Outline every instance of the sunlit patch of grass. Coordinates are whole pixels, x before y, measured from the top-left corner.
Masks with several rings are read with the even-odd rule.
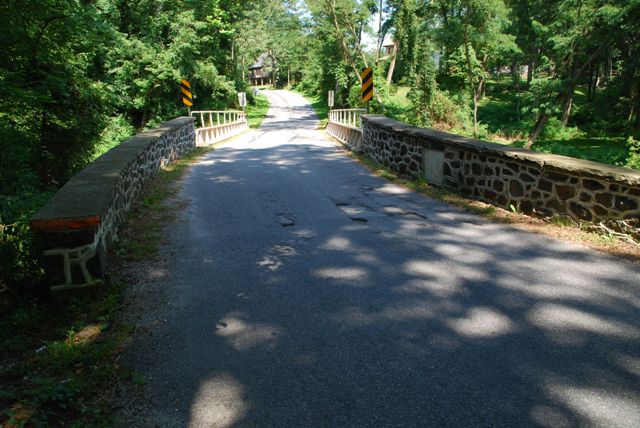
[[[246,110],[247,117],[248,123],[250,128],[255,129],[259,127],[265,118],[267,114],[269,107],[269,103],[267,98],[263,94],[259,94],[255,97],[256,103],[255,105],[251,104],[247,105]]]
[[[556,226],[561,227],[574,227],[576,226],[576,222],[570,217],[566,216],[562,216],[556,215],[545,220],[549,223]]]

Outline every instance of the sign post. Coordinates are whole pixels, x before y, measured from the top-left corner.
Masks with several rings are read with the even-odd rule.
[[[362,84],[361,91],[362,101],[366,103],[367,114],[369,112],[369,103],[373,96],[374,85],[373,84],[373,69],[370,67],[365,67],[362,72]]]
[[[330,108],[331,110],[334,106],[334,92],[333,90],[329,90],[328,93],[328,105]]]
[[[181,79],[180,83],[181,95],[182,102],[186,105],[188,109],[189,115],[191,115],[191,108],[193,105],[193,99],[191,89],[190,82],[185,79]]]
[[[243,113],[247,104],[246,97],[246,92],[239,92],[238,95],[239,104],[242,108]]]

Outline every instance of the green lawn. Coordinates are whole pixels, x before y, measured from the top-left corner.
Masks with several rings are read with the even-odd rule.
[[[384,114],[389,117],[400,121],[407,122],[408,120],[408,115],[411,114],[411,103],[408,98],[410,87],[404,86],[397,86],[395,93],[390,94],[384,105]]]
[[[248,104],[246,110],[249,127],[254,129],[259,127],[262,122],[266,116],[269,107],[269,103],[267,99],[262,93],[256,96],[256,105]]]
[[[567,140],[539,140],[534,144],[533,149],[540,152],[556,154],[614,165],[624,165],[628,155],[628,150],[625,143],[626,139],[623,137],[613,137],[605,138],[593,137],[591,138],[578,138]],[[525,140],[517,140],[510,145],[521,147],[525,144]]]

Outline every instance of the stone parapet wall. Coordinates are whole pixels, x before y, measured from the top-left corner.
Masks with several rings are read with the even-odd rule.
[[[103,276],[106,266],[107,247],[116,238],[118,228],[123,222],[127,213],[138,196],[144,184],[162,167],[195,148],[194,118],[184,117],[169,121],[152,130],[145,131],[117,146],[97,159],[67,182],[31,219],[32,227],[39,233],[46,254],[51,255],[46,262],[49,278],[56,282],[64,279],[66,285],[81,282],[90,282],[86,274],[82,275],[83,264],[88,261],[92,275]],[[81,254],[84,261],[72,263],[70,274],[65,272],[70,262],[63,259]]]
[[[378,115],[365,115],[363,119],[363,152],[384,166],[400,174],[416,177],[426,177],[430,183],[450,188],[468,196],[508,209],[515,208],[525,213],[544,217],[567,216],[575,220],[607,224],[615,229],[640,239],[640,172],[632,169],[615,167],[599,163],[543,153],[470,139],[456,135],[415,127]]]

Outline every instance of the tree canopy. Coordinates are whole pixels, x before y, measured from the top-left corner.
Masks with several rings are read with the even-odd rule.
[[[528,148],[542,136],[565,135],[634,137],[640,130],[640,0],[257,0],[249,2],[240,0],[6,0],[0,4],[0,50],[0,254],[5,261],[0,270],[13,265],[30,250],[14,237],[26,232],[26,219],[50,193],[97,156],[142,129],[186,113],[178,99],[180,78],[191,80],[196,109],[237,108],[236,92],[248,88],[248,67],[265,52],[273,59],[275,84],[319,95],[335,90],[336,107],[359,107],[360,72],[366,65],[374,68],[376,91],[372,109],[413,123],[485,138],[512,125],[516,129],[506,137],[528,137]],[[488,128],[486,119],[500,107],[511,122]],[[21,274],[0,271],[0,276],[18,281]],[[487,102],[499,89],[499,104]],[[402,110],[394,105],[404,96]]]

